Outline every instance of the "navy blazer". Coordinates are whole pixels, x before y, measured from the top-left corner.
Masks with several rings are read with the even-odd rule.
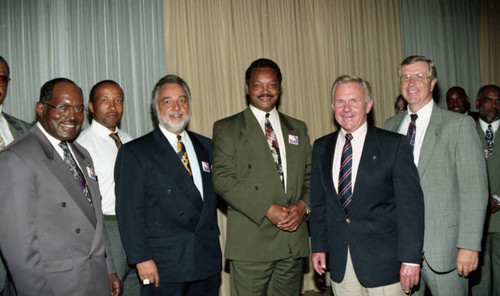
[[[116,212],[120,233],[129,263],[134,264],[153,259],[158,269],[160,282],[184,282],[204,279],[221,271],[222,257],[220,248],[216,206],[217,198],[212,185],[211,165],[212,161],[212,140],[195,133],[188,132],[196,153],[202,176],[204,196],[203,201],[198,190],[170,144],[158,127],[151,132],[122,146],[119,151],[115,166],[115,174]],[[205,169],[201,166],[204,161]]]
[[[315,141],[313,148],[311,182],[311,203],[310,228],[313,253],[327,253],[329,257],[329,265],[332,281],[341,282],[345,273],[348,246],[349,247],[354,268],[359,281],[365,286],[374,287],[392,284],[400,281],[399,273],[402,262],[421,264],[424,228],[424,213],[423,194],[420,186],[419,179],[408,141],[404,136],[369,126],[366,137],[355,183],[349,214],[345,212],[340,203],[333,182],[332,172],[334,151],[339,132],[334,132]]]

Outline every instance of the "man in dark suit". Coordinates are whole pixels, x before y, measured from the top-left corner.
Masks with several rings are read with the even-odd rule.
[[[8,64],[4,58],[0,55],[0,151],[15,139],[28,132],[31,125],[6,113],[3,112],[3,103],[7,94],[8,86],[10,79],[10,72]],[[2,260],[0,257],[0,296],[4,295],[8,295],[7,288],[7,273]]]
[[[400,135],[369,126],[367,122],[367,116],[373,104],[370,85],[361,78],[345,75],[337,78],[332,88],[332,107],[341,129],[316,140],[313,147],[311,182],[311,210],[310,225],[313,255],[311,259],[314,268],[320,275],[326,271],[326,254],[329,255],[329,267],[331,271],[332,289],[336,296],[379,295],[403,295],[419,282],[419,275],[423,243],[424,221],[423,195],[420,187],[418,175],[407,139]]]
[[[482,265],[471,275],[471,296],[500,296],[500,143],[496,138],[500,133],[498,132],[500,125],[500,88],[496,85],[485,85],[479,89],[476,102],[476,106],[479,111],[480,118],[477,122],[477,130],[482,144],[483,152],[487,164],[489,192],[489,204],[487,220],[485,227],[485,237],[483,237],[484,246]]]
[[[143,283],[140,295],[177,295],[182,296],[199,295],[216,296],[219,292],[222,257],[220,249],[216,209],[217,198],[212,185],[212,144],[211,140],[198,134],[185,130],[190,118],[191,94],[187,84],[179,76],[167,75],[159,80],[152,93],[152,107],[159,121],[159,126],[149,133],[122,146],[119,150],[115,166],[116,213],[120,232],[128,262],[135,265],[140,279]]]
[[[470,116],[475,120],[478,120],[479,116],[478,112],[469,111],[470,105],[469,98],[464,89],[458,86],[454,86],[449,89],[446,94],[446,102],[448,110],[458,113],[466,114]]]
[[[408,103],[408,110],[388,119],[384,124],[384,129],[408,135],[413,146],[414,161],[419,172],[421,186],[424,193],[425,217],[424,248],[424,259],[421,270],[422,281],[420,287],[415,291],[415,295],[424,295],[426,285],[434,295],[468,295],[468,274],[477,268],[487,204],[487,180],[485,162],[481,152],[481,145],[472,117],[442,109],[433,101],[432,91],[437,81],[437,72],[432,61],[424,56],[409,56],[402,61],[399,71],[401,93]]]
[[[245,88],[251,105],[242,112],[216,122],[214,126],[214,188],[228,203],[227,237],[225,255],[230,261],[231,296],[278,295],[291,296],[300,294],[304,260],[309,254],[308,230],[304,217],[310,212],[309,203],[309,184],[311,147],[306,124],[279,112],[276,107],[280,97],[282,76],[278,65],[269,59],[259,59],[251,63],[245,74]]]
[[[40,99],[36,106],[38,121],[26,135],[17,140],[0,153],[0,162],[2,166],[0,173],[0,235],[0,246],[12,278],[13,284],[18,295],[118,295],[120,291],[120,283],[115,273],[109,250],[106,232],[104,228],[100,202],[100,195],[91,157],[84,148],[73,142],[79,132],[84,116],[83,96],[80,88],[73,81],[63,78],[57,78],[44,84],[41,89]]]

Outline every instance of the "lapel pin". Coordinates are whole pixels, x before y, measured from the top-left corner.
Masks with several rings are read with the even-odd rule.
[[[91,164],[88,164],[87,169],[88,174],[90,178],[95,179],[96,179],[95,171],[94,170],[90,165]]]
[[[375,160],[377,160],[375,159],[377,158],[375,154],[373,157],[372,155],[372,159]]]
[[[439,134],[440,133],[436,132],[435,136],[438,136]]]
[[[210,164],[208,162],[202,161],[202,167],[203,171],[204,171],[208,173],[210,173],[211,169],[210,168]]]
[[[288,138],[289,144],[298,145],[299,143],[299,141],[298,136],[293,135],[289,135]]]

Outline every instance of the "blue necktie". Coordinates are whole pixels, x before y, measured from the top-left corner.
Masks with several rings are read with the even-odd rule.
[[[64,161],[82,190],[91,206],[93,207],[93,203],[92,201],[90,192],[86,183],[86,181],[82,172],[78,166],[75,159],[74,158],[70,151],[68,146],[68,142],[64,141],[59,143],[59,146],[63,149],[64,155]]]
[[[342,206],[347,213],[349,210],[349,205],[351,201],[352,197],[352,149],[351,140],[353,139],[352,134],[349,133],[345,135],[345,142],[342,153],[341,159],[341,163],[339,176],[338,189],[339,194],[338,197]]]

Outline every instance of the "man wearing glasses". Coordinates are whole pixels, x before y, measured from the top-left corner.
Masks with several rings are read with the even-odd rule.
[[[8,85],[10,81],[10,72],[8,64],[4,58],[0,55],[0,151],[4,149],[8,144],[28,131],[31,125],[23,121],[3,112],[3,102],[7,94]],[[6,271],[1,259],[0,261],[0,295],[8,295],[6,291]]]
[[[477,268],[482,235],[488,197],[486,171],[481,145],[472,117],[442,109],[432,100],[432,91],[437,81],[437,74],[433,62],[424,56],[409,56],[401,63],[399,74],[401,93],[408,103],[408,110],[388,119],[384,124],[385,129],[407,135],[413,149],[414,161],[418,168],[421,185],[424,194],[425,212],[425,223],[423,261],[421,271],[422,279],[420,287],[414,295],[424,295],[426,285],[433,295],[468,295],[468,274]]]
[[[120,283],[115,273],[109,250],[109,246],[101,209],[101,197],[91,157],[83,147],[73,141],[79,133],[84,117],[84,110],[82,91],[73,81],[63,78],[57,78],[44,84],[41,89],[40,100],[36,103],[37,122],[26,135],[4,149],[0,154],[1,171],[0,176],[0,246],[12,278],[13,285],[19,295],[118,295],[120,291]]]

